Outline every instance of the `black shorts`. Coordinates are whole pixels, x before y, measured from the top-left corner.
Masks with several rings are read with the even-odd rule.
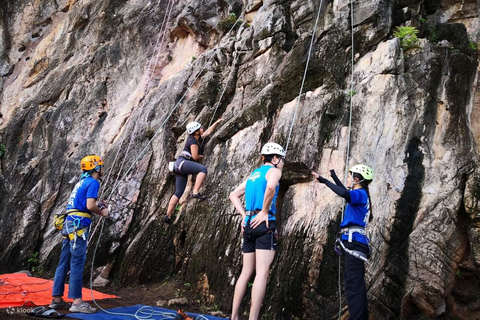
[[[277,246],[278,239],[278,235],[276,231],[276,221],[269,221],[269,228],[266,227],[266,222],[262,222],[257,228],[253,229],[250,226],[250,222],[248,222],[244,229],[243,240],[243,253],[252,253],[256,250],[276,250]]]

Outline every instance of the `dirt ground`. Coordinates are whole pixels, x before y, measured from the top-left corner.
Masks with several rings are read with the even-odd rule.
[[[119,299],[108,299],[95,301],[104,309],[107,309],[119,307],[130,306],[138,304],[153,306],[157,306],[157,301],[168,301],[175,299],[186,298],[186,304],[166,306],[161,307],[174,310],[180,309],[187,312],[203,314],[211,314],[220,317],[227,317],[227,315],[221,312],[216,305],[206,305],[201,303],[199,294],[193,289],[189,283],[185,283],[179,279],[173,278],[167,279],[160,283],[127,287],[120,287],[108,286],[104,288],[93,288],[104,293],[117,295]],[[6,309],[0,309],[0,319],[35,319],[25,313],[8,314]],[[68,318],[69,310],[57,310]],[[92,301],[88,301],[91,305],[95,307]]]

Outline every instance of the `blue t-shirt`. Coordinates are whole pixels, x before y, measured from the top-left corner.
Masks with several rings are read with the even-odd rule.
[[[245,194],[246,210],[249,211],[262,210],[263,206],[264,196],[267,184],[266,175],[268,171],[274,167],[267,165],[262,165],[261,167],[253,171],[247,181],[246,186]],[[276,212],[276,200],[279,188],[278,184],[275,190],[275,194],[272,201],[271,205],[269,209],[269,220],[276,220],[275,216]],[[257,215],[255,215],[251,218],[253,218]]]
[[[344,219],[340,225],[340,228],[345,228],[351,226],[357,226],[366,227],[369,218],[370,212],[368,195],[365,189],[362,188],[349,191],[351,200],[347,205],[345,211]],[[369,240],[366,236],[362,235],[359,233],[354,233],[352,239],[365,244],[368,244]],[[348,235],[342,235],[342,240],[348,240]]]
[[[66,209],[67,211],[70,210],[75,209],[81,212],[91,213],[86,206],[88,198],[92,198],[97,199],[99,190],[100,184],[97,180],[90,176],[80,180],[75,186],[70,196]],[[91,223],[91,219],[84,217],[81,220],[82,228],[88,227]],[[70,219],[79,218],[74,215],[66,217]]]

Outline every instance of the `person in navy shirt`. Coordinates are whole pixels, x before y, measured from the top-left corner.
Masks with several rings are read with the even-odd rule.
[[[285,151],[281,146],[275,143],[267,143],[262,148],[261,152],[264,165],[252,172],[247,180],[242,183],[231,193],[229,198],[236,209],[242,216],[241,230],[243,234],[243,265],[241,274],[236,284],[232,306],[232,320],[238,320],[240,307],[249,281],[254,271],[256,272],[252,290],[252,297],[249,320],[254,320],[258,319],[264,296],[271,264],[274,258],[277,245],[276,222],[276,199],[284,165]],[[241,198],[245,194],[245,208],[243,207]]]
[[[52,294],[53,299],[49,307],[55,309],[68,309],[72,312],[89,313],[94,313],[98,310],[82,300],[83,272],[86,260],[87,232],[90,225],[94,213],[103,217],[108,216],[109,211],[104,202],[100,202],[100,208],[97,204],[98,193],[100,186],[99,180],[103,173],[103,161],[97,155],[91,155],[81,159],[81,164],[82,174],[79,182],[77,183],[72,191],[66,207],[66,216],[63,225],[62,234],[64,237],[60,256],[60,260],[55,273]],[[74,300],[71,305],[63,300],[65,281],[69,270],[70,274],[68,297]]]
[[[335,184],[314,172],[311,173],[319,182],[324,184],[337,194],[345,199],[347,203],[343,220],[340,225],[341,231],[341,237],[337,241],[345,254],[345,288],[349,313],[349,320],[355,320],[360,319],[367,320],[369,316],[368,309],[368,302],[365,281],[365,263],[370,256],[369,241],[365,229],[368,222],[372,219],[371,208],[371,203],[368,186],[373,179],[373,170],[365,165],[358,164],[350,168],[347,180],[347,185],[348,189],[340,182],[334,170],[330,170],[331,176]]]

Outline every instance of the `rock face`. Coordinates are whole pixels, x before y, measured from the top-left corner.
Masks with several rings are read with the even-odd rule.
[[[425,317],[480,318],[480,236],[478,148],[480,114],[477,48],[480,27],[477,1],[353,0],[353,20],[350,1],[228,1],[78,0],[48,1],[4,0],[0,9],[0,248],[0,273],[28,267],[28,257],[39,251],[39,270],[46,276],[53,276],[60,250],[60,236],[52,227],[53,214],[63,212],[68,195],[79,177],[79,160],[90,152],[103,155],[108,173],[102,182],[102,196],[113,202],[111,217],[93,226],[87,265],[91,264],[94,251],[94,278],[98,285],[112,281],[122,284],[156,282],[175,272],[196,284],[204,299],[229,311],[234,285],[241,268],[240,221],[227,196],[258,164],[261,145],[271,140],[290,147],[278,200],[280,244],[269,281],[263,312],[270,319],[326,319],[339,314],[338,260],[332,249],[341,217],[342,201],[326,188],[310,180],[310,168],[323,172],[332,164],[343,180],[348,149],[348,165],[365,162],[376,171],[370,188],[374,219],[369,228],[373,254],[366,275],[372,317],[376,319]],[[205,146],[209,173],[203,189],[210,198],[203,202],[187,198],[190,182],[172,227],[167,227],[160,222],[174,189],[174,177],[168,173],[167,165],[183,147],[185,123],[195,120],[205,125],[220,118],[224,119]],[[419,30],[417,46],[408,49],[392,36],[395,26],[414,26]],[[296,105],[313,35],[314,40],[301,98]],[[243,18],[235,26],[227,21],[232,13]],[[351,133],[349,129],[350,100],[353,107]],[[312,34],[318,10],[320,17],[316,33]]]

